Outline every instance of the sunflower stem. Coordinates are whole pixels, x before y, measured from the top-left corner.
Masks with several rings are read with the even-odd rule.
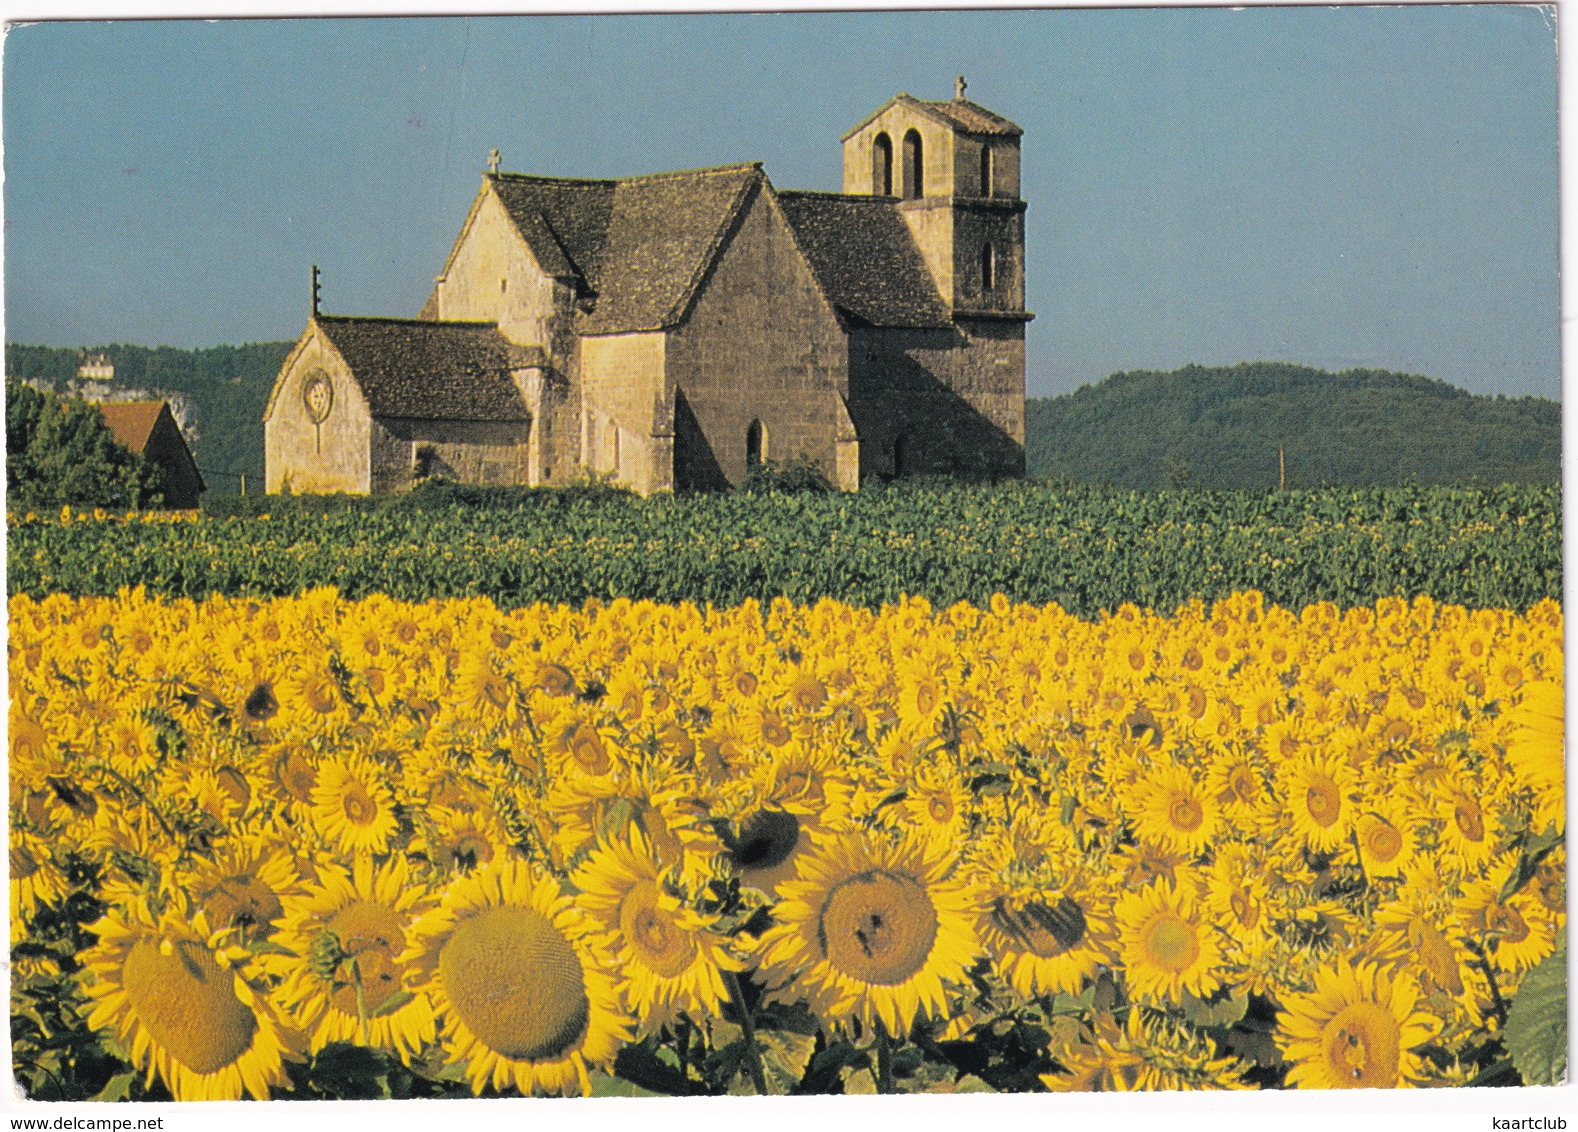
[[[759,1049],[756,1038],[752,1011],[746,1002],[737,972],[725,969],[722,973],[731,997],[739,1011],[742,1035],[747,1055],[747,1061],[754,1089],[758,1095],[769,1095]]]
[[[1483,946],[1473,939],[1466,939],[1465,944],[1474,956],[1473,965],[1478,967],[1487,980],[1492,1000],[1492,1008],[1500,1026],[1505,1026],[1508,1012],[1508,1008],[1500,992],[1494,967],[1490,964],[1488,956]]]
[[[879,1021],[876,1025],[877,1074],[876,1085],[878,1094],[891,1094],[895,1092],[892,1071],[892,1052],[890,1040],[884,1024]]]
[[[358,961],[354,957],[350,961],[350,969],[353,981],[361,1040],[364,1046],[368,1045],[368,1020],[363,988],[360,974]]]

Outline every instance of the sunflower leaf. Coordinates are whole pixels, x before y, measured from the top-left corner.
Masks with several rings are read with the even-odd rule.
[[[1566,948],[1564,940],[1562,945],[1525,976],[1508,1012],[1505,1029],[1505,1045],[1519,1073],[1525,1082],[1532,1085],[1562,1084],[1567,1070],[1567,1023]]]
[[[402,990],[391,995],[374,1010],[369,1014],[369,1018],[375,1018],[391,1014],[415,999],[415,995],[411,991]]]
[[[91,1100],[105,1102],[114,1102],[127,1100],[133,1083],[139,1075],[136,1071],[114,1075]]]

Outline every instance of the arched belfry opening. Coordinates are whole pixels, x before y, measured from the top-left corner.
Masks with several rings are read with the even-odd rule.
[[[747,428],[746,437],[746,464],[747,470],[761,466],[767,457],[767,441],[766,430],[759,419],[754,419]]]
[[[988,242],[982,246],[980,257],[980,269],[983,293],[993,291],[997,283],[997,275],[996,252],[993,244]]]
[[[893,149],[891,138],[884,132],[878,134],[873,144],[872,194],[889,197],[893,195]]]
[[[994,195],[994,162],[993,151],[990,146],[983,145],[980,154],[980,197],[990,197]]]
[[[911,129],[904,135],[902,158],[902,196],[906,199],[918,199],[924,194],[923,172],[924,168],[922,140],[918,131]]]

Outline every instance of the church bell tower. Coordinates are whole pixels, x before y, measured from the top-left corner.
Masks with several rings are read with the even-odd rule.
[[[924,257],[941,296],[958,320],[978,317],[1026,321],[1024,279],[1024,202],[1020,197],[1020,126],[965,98],[965,79],[960,75],[951,101],[927,101],[901,93],[843,137],[843,193],[893,198]]]

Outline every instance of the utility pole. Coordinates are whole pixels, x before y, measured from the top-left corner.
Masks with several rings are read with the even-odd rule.
[[[1279,491],[1285,491],[1286,487],[1285,462],[1285,457],[1284,446],[1279,443]]]

